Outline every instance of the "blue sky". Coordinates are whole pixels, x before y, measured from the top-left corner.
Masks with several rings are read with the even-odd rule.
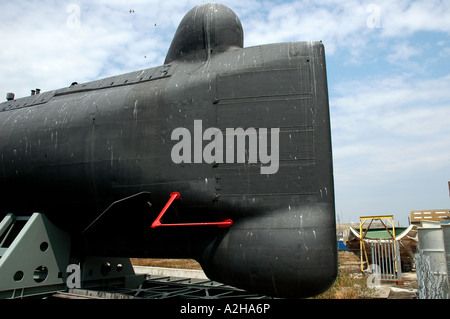
[[[394,214],[395,220],[405,226],[410,210],[450,208],[448,183],[450,175],[450,1],[363,0],[276,1],[231,0],[220,2],[230,7],[240,17],[244,30],[244,46],[251,46],[284,41],[322,40],[326,50],[333,146],[336,212],[341,222],[358,221],[362,215]],[[74,81],[84,82],[161,65],[179,22],[186,12],[202,1],[77,1],[1,1],[0,6],[0,37],[3,41],[0,56],[0,97],[11,91],[18,97],[29,95],[31,89],[38,88],[46,91],[68,86]]]

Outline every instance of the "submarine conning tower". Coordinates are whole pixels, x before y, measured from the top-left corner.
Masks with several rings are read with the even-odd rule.
[[[209,3],[196,6],[185,15],[178,28],[169,49],[164,63],[167,64],[174,60],[191,61],[206,60],[213,54],[219,52],[223,52],[239,48],[243,48],[243,29],[240,21],[238,17],[232,10],[225,6],[217,3]]]

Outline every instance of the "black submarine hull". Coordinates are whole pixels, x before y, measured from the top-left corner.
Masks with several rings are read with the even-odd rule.
[[[324,47],[321,42],[291,42],[245,48],[232,46],[223,50],[219,47],[202,47],[190,54],[171,48],[163,66],[69,87],[3,103],[0,108],[0,137],[2,213],[28,214],[42,212],[58,226],[71,234],[75,252],[82,255],[133,257],[193,258],[199,261],[208,277],[241,288],[274,296],[294,298],[311,296],[323,292],[333,283],[337,273],[337,246],[335,234],[334,194],[330,126]],[[256,144],[257,150],[252,149],[252,141],[261,141],[262,128],[278,131],[278,140],[270,139],[276,132],[267,135],[267,154],[278,152],[278,159],[263,163],[260,151],[262,144]],[[164,218],[164,224],[179,223],[181,226],[152,228],[152,224],[173,192],[179,192],[181,197],[172,204]],[[239,160],[238,136],[230,149],[226,141],[230,128],[241,128],[248,133],[244,140],[243,159]],[[213,137],[204,135],[209,128],[214,130],[217,143],[222,138],[222,157],[217,155],[220,144],[216,144],[215,154],[205,151]],[[190,223],[224,221],[228,219],[234,221],[231,227],[185,225]],[[177,129],[190,134],[190,143],[180,150],[181,137],[173,134]],[[212,5],[222,13],[224,6]],[[193,20],[191,11],[184,19]],[[206,5],[194,10],[209,10]],[[235,157],[227,157],[232,150]]]

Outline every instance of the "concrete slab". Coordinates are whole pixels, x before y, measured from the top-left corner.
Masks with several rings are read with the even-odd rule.
[[[208,279],[204,272],[200,270],[185,269],[171,268],[159,267],[139,266],[133,265],[134,270],[136,274],[145,274],[161,276],[180,277],[185,278]]]
[[[377,286],[379,287],[374,287],[375,291],[374,295],[373,293],[373,298],[380,299],[385,299],[389,298],[391,291],[391,287],[383,286]]]

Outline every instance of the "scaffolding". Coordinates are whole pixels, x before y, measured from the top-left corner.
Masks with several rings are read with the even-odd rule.
[[[383,215],[379,216],[364,216],[360,217],[360,223],[359,227],[360,235],[360,259],[361,271],[364,272],[371,270],[375,271],[374,267],[375,267],[382,280],[401,280],[400,260],[399,247],[396,238],[394,218],[393,215]],[[390,237],[383,242],[379,241],[373,241],[369,247],[366,247],[366,237],[370,228],[374,221],[378,221],[386,230]],[[371,252],[370,261],[367,252],[370,248]],[[369,222],[367,228],[363,229],[366,222]],[[392,233],[388,226],[389,223],[392,227]]]

